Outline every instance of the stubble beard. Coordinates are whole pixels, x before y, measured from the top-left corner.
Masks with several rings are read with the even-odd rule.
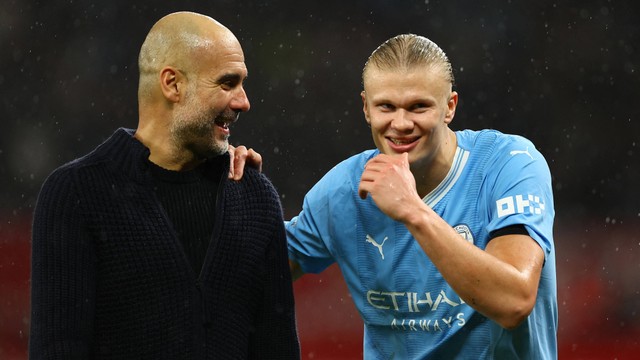
[[[171,129],[171,135],[174,145],[180,153],[186,149],[194,154],[196,158],[205,159],[215,157],[223,154],[228,151],[228,135],[216,134],[216,119],[220,117],[224,119],[227,115],[224,112],[204,111],[202,107],[192,101],[185,105],[185,110],[177,115],[174,119]]]

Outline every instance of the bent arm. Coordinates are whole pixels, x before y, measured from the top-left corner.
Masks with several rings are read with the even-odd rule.
[[[380,209],[392,218],[405,224],[422,249],[431,260],[454,291],[468,304],[478,311],[507,329],[515,328],[530,314],[534,307],[545,254],[541,247],[528,235],[504,235],[491,240],[485,251],[466,241],[444,220],[422,201],[416,190],[415,181],[410,171],[407,154],[396,157],[380,155],[368,162],[362,177],[359,191],[362,198],[370,194]]]
[[[405,223],[409,230],[449,284],[464,301],[478,311],[507,329],[515,329],[531,312],[535,304],[544,257],[543,249],[528,235],[504,235],[491,240],[485,250],[480,249],[463,239],[442,219],[425,205],[422,209],[414,213]]]

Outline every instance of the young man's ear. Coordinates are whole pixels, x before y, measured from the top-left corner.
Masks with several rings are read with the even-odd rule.
[[[367,104],[365,91],[364,90],[361,92],[361,96],[363,103],[363,112],[367,123],[370,125],[370,119],[368,106]]]
[[[182,73],[178,70],[172,67],[168,66],[163,68],[160,72],[160,87],[163,94],[166,99],[172,102],[178,102],[182,96],[182,85],[181,81],[183,77]]]
[[[448,107],[447,114],[446,112],[445,119],[445,123],[449,124],[450,123],[451,123],[455,115],[456,107],[457,109],[458,97],[458,93],[454,91],[452,91],[447,105]]]

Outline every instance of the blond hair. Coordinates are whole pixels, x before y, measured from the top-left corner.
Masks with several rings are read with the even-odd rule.
[[[380,70],[409,70],[419,66],[433,67],[441,69],[446,80],[452,85],[454,84],[454,77],[451,63],[443,50],[436,44],[425,37],[413,34],[401,34],[387,40],[372,52],[364,66],[362,74],[362,81],[364,86],[365,75],[372,66]]]

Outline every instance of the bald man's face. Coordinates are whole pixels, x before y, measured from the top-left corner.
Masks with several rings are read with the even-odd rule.
[[[247,71],[244,61],[244,56],[240,45],[233,35],[229,34],[212,46],[197,52],[195,61],[198,66],[195,76],[190,76],[186,93],[184,100],[177,104],[172,130],[172,135],[179,145],[186,147],[199,157],[209,158],[220,155],[226,152],[228,148],[228,139],[230,135],[230,125],[236,121],[240,112],[249,110],[250,106],[247,96],[243,87],[243,83],[247,76]]]

